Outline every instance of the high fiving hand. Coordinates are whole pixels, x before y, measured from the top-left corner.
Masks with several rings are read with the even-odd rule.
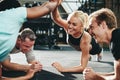
[[[57,2],[57,6],[59,6],[63,0],[48,0],[51,2]]]

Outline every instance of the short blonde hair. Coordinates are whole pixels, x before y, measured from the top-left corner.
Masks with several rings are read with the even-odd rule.
[[[77,17],[81,22],[84,28],[86,28],[88,25],[88,14],[83,12],[84,11],[75,11],[73,12],[69,15],[67,19],[70,19],[72,17]]]

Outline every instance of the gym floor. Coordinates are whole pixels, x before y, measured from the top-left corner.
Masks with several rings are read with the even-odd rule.
[[[52,63],[56,61],[61,63],[64,67],[67,67],[76,66],[80,64],[80,60],[81,52],[79,51],[77,51],[72,48],[68,45],[60,47],[60,49],[52,50],[34,50],[35,57],[43,64],[43,70],[40,72],[36,73],[32,79],[30,80],[84,80],[82,76],[82,73],[62,73],[58,72],[55,68],[51,66]],[[100,72],[112,72],[113,70],[113,60],[114,60],[111,53],[109,52],[111,51],[103,51],[103,58],[101,62],[97,62],[96,60],[96,56],[94,55],[93,54],[92,59],[93,60],[89,61],[88,66],[93,68],[95,71]],[[25,64],[28,62],[26,62],[24,54],[20,53],[18,54],[13,54],[11,55],[13,63],[14,62],[16,62],[21,64]],[[14,74],[10,74],[13,76],[13,75],[15,76]],[[15,74],[17,74],[16,72]]]

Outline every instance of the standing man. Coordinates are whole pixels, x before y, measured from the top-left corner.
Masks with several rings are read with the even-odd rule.
[[[35,58],[34,54],[33,53],[33,48],[35,41],[36,37],[34,33],[31,29],[27,28],[25,28],[25,29],[21,31],[17,39],[16,44],[12,51],[9,53],[13,54],[21,52],[24,53],[27,59],[27,62],[30,64],[26,65],[28,64],[24,65],[20,64],[11,62],[11,59],[9,54],[8,56],[2,63],[3,67],[4,66],[3,71],[3,73],[7,70],[4,70],[4,69],[11,70],[19,71],[23,71],[27,72],[33,65],[33,67],[36,71],[34,72],[41,71],[42,67],[43,66],[39,63],[41,62],[36,61]]]
[[[92,68],[87,68],[84,70],[83,75],[85,79],[86,80],[120,80],[120,28],[117,28],[117,22],[116,18],[114,14],[110,9],[104,8],[102,9],[101,9],[92,13],[91,15],[90,13],[89,20],[89,26],[91,30],[93,36],[96,38],[97,42],[102,43],[106,43],[110,45],[110,48],[114,58],[115,59],[114,64],[114,72],[110,74],[100,74],[93,71]]]
[[[40,6],[32,7],[33,8],[20,7],[16,8],[12,7],[12,9],[10,8],[11,9],[7,9],[4,11],[0,11],[0,46],[1,44],[0,49],[0,80],[4,78],[1,76],[2,74],[1,70],[2,62],[6,59],[8,54],[11,52],[14,47],[16,43],[17,38],[19,31],[21,28],[23,24],[27,19],[31,19],[41,17],[49,13],[55,9],[59,4],[60,6],[60,4],[62,0],[50,0],[44,3]],[[30,76],[28,79],[28,77],[25,79],[26,78],[20,80],[25,80],[30,79]],[[0,4],[3,1],[5,0],[0,0]],[[8,3],[8,5],[11,4],[13,3]],[[5,79],[9,80],[6,78],[3,79],[6,80]],[[18,80],[17,78],[16,80]]]

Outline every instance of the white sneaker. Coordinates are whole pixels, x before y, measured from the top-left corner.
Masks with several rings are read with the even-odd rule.
[[[101,61],[102,61],[103,52],[103,48],[101,52],[101,53],[96,55],[97,59],[96,57],[96,61],[100,62]]]
[[[92,56],[90,54],[89,61],[93,60],[92,59]]]
[[[97,56],[97,60],[98,62],[102,61],[102,56]]]

